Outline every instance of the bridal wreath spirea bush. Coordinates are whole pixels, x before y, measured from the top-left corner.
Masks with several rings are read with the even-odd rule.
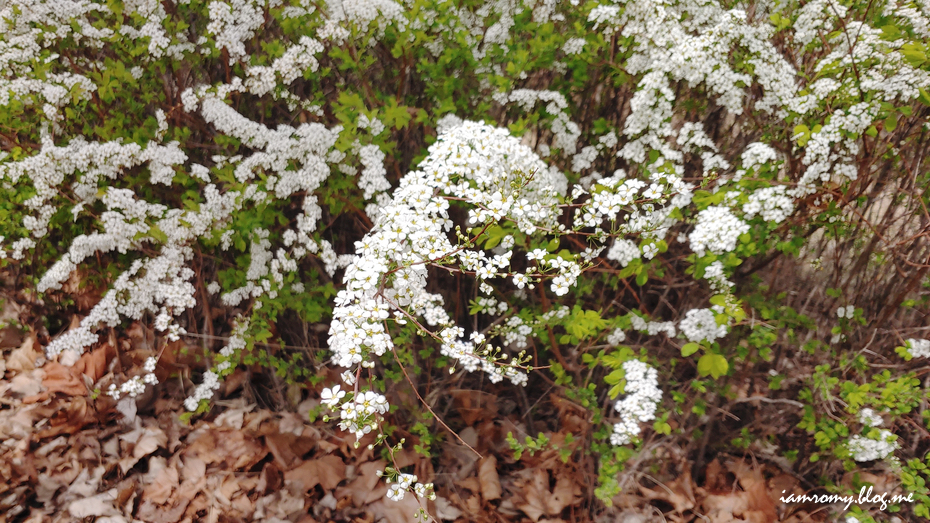
[[[899,344],[906,359],[927,357],[923,342],[890,335],[898,306],[919,307],[928,257],[918,223],[927,224],[926,207],[930,8],[925,0],[696,1],[412,0],[11,0],[0,4],[0,252],[23,296],[50,317],[47,356],[69,366],[99,340],[102,330],[143,320],[168,341],[217,328],[226,340],[184,405],[202,414],[222,381],[240,365],[261,362],[288,376],[308,378],[312,365],[258,349],[280,334],[284,318],[327,326],[330,374],[322,393],[323,406],[360,440],[372,432],[391,454],[402,441],[383,429],[391,408],[385,376],[411,383],[410,374],[472,372],[522,388],[543,372],[590,413],[596,426],[588,441],[602,462],[599,496],[607,501],[619,488],[617,473],[645,434],[669,435],[688,395],[661,391],[684,382],[709,402],[736,395],[742,370],[760,367],[774,377],[800,367],[790,356],[820,351],[819,388],[790,388],[806,405],[800,427],[817,434],[818,458],[832,456],[848,465],[892,456],[899,446],[894,424],[848,437],[864,404],[892,417],[909,415],[922,393],[892,401],[881,391],[913,376],[902,371],[871,381],[866,358]],[[797,312],[783,300],[833,260],[838,268],[821,312]],[[393,499],[432,492],[414,476],[391,467],[384,472]],[[108,390],[112,397],[134,396],[156,381],[154,361]],[[69,330],[74,294],[99,288],[99,298]],[[795,257],[809,261],[807,273],[767,275],[770,262]],[[213,324],[213,311],[222,306],[238,317],[229,325]],[[897,274],[881,299],[865,291]],[[855,402],[842,390],[872,384]],[[843,406],[823,405],[841,393]],[[690,411],[704,416],[703,398]]]

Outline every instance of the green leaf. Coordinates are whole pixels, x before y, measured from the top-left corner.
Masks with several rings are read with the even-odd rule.
[[[928,60],[924,49],[922,45],[915,43],[908,43],[903,45],[900,51],[908,62],[915,68],[919,67]]]
[[[897,125],[897,114],[890,114],[884,121],[884,126],[887,131],[892,132],[896,129]]]
[[[619,383],[625,376],[624,370],[618,369],[608,374],[604,379],[605,383],[613,385]]]
[[[413,117],[406,106],[398,105],[396,99],[390,98],[386,106],[383,107],[385,124],[388,126],[394,125],[395,129],[400,129],[406,126]]]
[[[661,421],[656,421],[654,424],[654,429],[657,433],[667,435],[671,434],[671,426],[667,422]]]
[[[696,343],[691,342],[686,344],[681,348],[681,352],[682,356],[687,357],[695,353],[700,349],[700,345]]]
[[[886,25],[881,27],[882,35],[881,33],[881,38],[888,41],[893,41],[899,39],[902,35],[900,29],[895,26],[891,25]]]
[[[495,225],[488,228],[486,232],[486,241],[484,245],[485,249],[492,249],[498,245],[506,235],[505,230],[499,226]]]
[[[609,389],[608,393],[611,400],[616,399],[617,396],[621,393],[622,389],[621,385],[620,384],[616,384]]]
[[[716,354],[705,354],[699,359],[697,367],[698,371],[701,376],[705,376],[709,375],[716,379],[725,374],[728,370],[729,366],[727,360],[722,355]]]
[[[919,88],[919,93],[918,100],[925,105],[930,106],[930,93],[923,88]]]
[[[150,227],[148,232],[150,236],[162,243],[166,243],[168,238],[167,239],[167,235],[156,226]]]
[[[803,147],[807,143],[811,136],[811,132],[808,126],[801,124],[794,127],[792,137],[797,137],[797,141],[798,145]]]

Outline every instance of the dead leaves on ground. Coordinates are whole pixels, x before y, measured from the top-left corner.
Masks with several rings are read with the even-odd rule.
[[[436,516],[443,520],[462,522],[509,521],[528,521],[546,523],[569,521],[584,521],[584,473],[569,459],[579,442],[566,437],[566,433],[544,433],[551,443],[536,454],[525,453],[519,462],[514,462],[512,450],[506,442],[507,432],[516,434],[518,438],[527,434],[527,427],[518,419],[500,418],[498,397],[477,391],[455,391],[451,397],[462,419],[476,424],[459,431],[458,438],[450,438],[442,446],[440,455],[441,467],[453,481],[439,485],[439,497],[436,502]],[[469,446],[482,455],[476,454]]]
[[[374,472],[385,469],[385,462],[373,460],[370,451],[343,455],[338,437],[324,435],[306,422],[295,428],[293,419],[266,411],[245,412],[239,424],[233,415],[232,424],[203,422],[189,428],[179,423],[176,412],[165,412],[157,418],[139,415],[131,427],[116,423],[71,434],[67,431],[52,439],[40,439],[36,431],[27,431],[23,438],[7,438],[0,450],[0,511],[22,518],[40,517],[39,521],[71,521],[84,518],[109,518],[111,522],[143,521],[153,523],[241,521],[351,521],[368,514],[391,523],[407,523],[418,505],[410,507],[385,501],[386,488]],[[35,403],[24,407],[39,411],[37,417],[53,415],[52,410]]]
[[[153,352],[147,332],[134,327],[125,341],[111,338],[66,366],[56,361],[46,362],[34,338],[27,337],[0,353],[0,512],[21,521],[73,521],[89,518],[108,523],[150,522],[154,523],[250,521],[320,523],[334,521],[408,523],[420,504],[412,494],[399,503],[386,500],[387,485],[375,474],[388,465],[366,448],[370,435],[356,451],[354,436],[309,424],[306,415],[259,410],[241,400],[225,401],[214,419],[189,426],[180,423],[181,404],[176,393],[117,402],[90,392],[107,384],[118,370],[129,372]],[[511,415],[515,402],[482,391],[458,390],[451,394],[452,404],[466,427],[434,448],[444,473],[438,478],[429,460],[409,450],[396,456],[397,465],[437,484],[438,498],[427,508],[441,522],[530,521],[537,523],[591,521],[593,478],[586,474],[593,462],[582,462],[581,439],[567,437],[590,430],[585,411],[566,399],[555,398],[550,403],[561,430],[544,432],[550,445],[515,462],[506,440],[508,431],[520,439],[532,431],[523,418]],[[690,465],[677,458],[663,465],[678,472],[649,476],[617,498],[616,521],[740,522],[801,521],[809,514],[790,510],[776,499],[782,491],[796,491],[798,482],[790,475],[741,458],[720,458],[709,463],[699,484],[690,475]],[[163,358],[158,373],[168,376],[164,366],[185,363]],[[305,413],[314,402],[309,400],[298,409]]]
[[[159,398],[150,397],[146,406],[128,397],[118,403],[90,392],[111,380],[118,360],[113,338],[77,358],[71,366],[45,361],[34,339],[27,338],[16,348],[0,354],[0,523],[13,518],[22,521],[73,521],[88,518],[110,523],[141,521],[156,523],[242,521],[297,522],[355,521],[405,523],[419,506],[414,495],[400,505],[385,499],[386,488],[375,473],[387,466],[364,447],[355,451],[354,436],[324,432],[308,423],[305,415],[258,410],[241,400],[226,402],[212,422],[200,421],[189,427],[178,420],[183,410],[178,399],[165,398],[165,386]],[[121,346],[123,362],[142,362],[151,352],[138,332],[133,340]],[[413,466],[427,482],[432,478],[432,468],[412,452],[399,457],[403,466]]]
[[[704,470],[704,478],[700,485],[691,476],[691,463],[681,461],[675,474],[661,474],[662,479],[643,473],[638,487],[639,495],[623,493],[613,500],[632,520],[644,522],[661,521],[688,523],[707,521],[718,523],[768,523],[782,521],[795,523],[821,521],[827,513],[815,514],[806,512],[802,507],[787,505],[779,501],[784,492],[801,493],[799,482],[795,477],[774,466],[739,457],[721,456],[709,463]],[[669,460],[665,466],[672,467],[675,460]]]

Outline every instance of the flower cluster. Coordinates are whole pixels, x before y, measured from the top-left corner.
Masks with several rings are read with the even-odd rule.
[[[679,327],[682,333],[686,336],[689,341],[694,342],[708,341],[712,342],[727,335],[727,325],[717,325],[714,311],[710,309],[691,309],[686,313],[685,318],[681,320]]]
[[[867,429],[864,435],[853,435],[848,442],[848,448],[854,460],[858,462],[863,462],[886,458],[899,448],[897,437],[887,429],[876,429],[883,424],[883,419],[870,408],[860,410],[859,420]]]
[[[736,247],[739,236],[749,231],[749,225],[733,214],[728,207],[718,206],[711,206],[699,213],[697,217],[697,223],[688,238],[692,249],[698,256],[702,256],[707,252],[715,254],[722,254],[733,251]]]
[[[626,336],[623,330],[619,328],[617,328],[610,333],[607,338],[607,342],[612,346],[618,346],[626,340]]]
[[[867,437],[859,435],[855,435],[851,437],[848,443],[849,450],[854,460],[858,462],[863,462],[876,460],[886,458],[900,447],[896,441],[897,437],[887,429],[881,429],[872,437]]]
[[[923,357],[930,358],[930,340],[924,339],[912,339],[914,338],[906,340],[906,350],[913,358]]]
[[[494,278],[509,266],[510,254],[487,257],[485,252],[455,247],[446,235],[453,225],[448,216],[448,200],[433,195],[439,190],[470,201],[476,207],[469,212],[471,225],[480,225],[508,217],[529,235],[540,226],[552,227],[556,192],[551,187],[565,184],[563,176],[548,169],[535,155],[504,131],[481,124],[464,122],[447,130],[421,165],[422,170],[410,173],[402,179],[390,205],[383,208],[372,231],[356,244],[357,256],[346,270],[347,288],[337,296],[329,342],[337,364],[346,367],[368,363],[370,354],[381,355],[394,346],[383,327],[393,311],[405,311],[399,316],[423,316],[430,325],[441,326],[442,353],[459,360],[466,369],[475,369],[479,365],[495,379],[505,376],[520,384],[526,380],[511,366],[499,366],[479,357],[474,342],[460,340],[465,331],[453,325],[442,307],[442,297],[425,292],[427,265],[452,256],[467,270],[475,272],[483,281]],[[560,273],[552,283],[566,288],[579,271],[575,265],[550,262]]]
[[[437,497],[434,492],[434,485],[431,483],[420,483],[417,476],[413,474],[403,473],[397,473],[392,469],[388,469],[389,474],[387,479],[389,486],[387,496],[390,500],[399,501],[405,498],[405,493],[411,490],[419,497],[423,499],[433,500]],[[386,473],[379,471],[378,475],[383,477]]]
[[[719,293],[730,292],[730,290],[735,284],[727,279],[727,275],[725,273],[724,265],[719,261],[715,261],[705,268],[704,277],[709,283],[712,290]]]
[[[640,251],[637,245],[630,240],[618,238],[610,248],[606,254],[606,257],[610,260],[618,262],[622,267],[626,267],[632,260],[640,258]]]
[[[189,411],[196,411],[203,400],[208,400],[212,398],[216,390],[220,388],[221,384],[218,375],[211,370],[206,370],[202,377],[202,381],[195,389],[192,395],[187,398],[184,402],[185,408]]]
[[[674,322],[670,321],[662,322],[648,321],[636,314],[630,314],[629,317],[633,328],[638,331],[646,333],[652,337],[660,332],[664,332],[670,338],[675,336],[677,331]]]
[[[883,420],[881,416],[874,412],[874,410],[870,408],[863,408],[859,413],[859,422],[868,427],[877,427],[883,425]]]
[[[240,356],[242,350],[246,348],[248,344],[245,337],[249,327],[249,320],[239,317],[227,343],[219,352],[220,362],[204,374],[202,383],[196,387],[192,395],[186,398],[184,405],[188,411],[195,411],[207,400],[211,399],[220,386],[220,379],[234,370],[233,362],[237,361]]]
[[[379,427],[379,418],[389,410],[389,404],[383,395],[369,390],[365,391],[357,390],[349,396],[337,385],[331,388],[324,389],[321,394],[322,403],[333,411],[339,411],[339,427],[354,434],[358,440]]]
[[[145,373],[142,377],[136,376],[120,385],[118,388],[116,384],[111,384],[106,393],[115,400],[119,400],[123,394],[127,395],[131,398],[134,398],[141,394],[145,391],[146,385],[157,385],[159,382],[154,373],[157,364],[157,360],[153,357],[149,357],[144,361],[143,370]]]
[[[855,306],[851,305],[842,306],[837,309],[836,313],[839,318],[853,319],[855,311]]]
[[[766,221],[777,223],[784,221],[794,210],[794,200],[786,195],[786,186],[777,186],[758,189],[749,195],[749,201],[743,205],[743,210],[747,219],[751,219],[758,214]]]
[[[662,392],[658,385],[657,373],[655,369],[638,360],[629,360],[622,365],[626,382],[624,389],[625,397],[615,403],[615,410],[619,413],[621,420],[614,425],[610,440],[613,445],[624,445],[630,443],[640,432],[639,424],[653,420],[657,406],[661,400]]]

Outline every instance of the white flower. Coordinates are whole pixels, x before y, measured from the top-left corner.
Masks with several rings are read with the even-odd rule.
[[[539,260],[543,260],[548,253],[545,249],[535,249],[527,253],[527,259],[530,261]]]
[[[870,408],[863,408],[859,413],[859,421],[864,425],[870,427],[877,427],[882,425],[883,421],[880,415],[874,412],[874,410]]]
[[[643,257],[647,259],[647,260],[651,260],[658,252],[658,247],[653,243],[643,245],[642,249],[643,253]]]
[[[354,385],[356,380],[355,374],[350,370],[345,370],[340,376],[343,381],[346,385],[350,387]]]
[[[325,388],[321,393],[321,399],[323,404],[327,405],[330,409],[334,409],[341,399],[346,395],[346,391],[341,391],[339,384],[331,388]]]
[[[399,501],[403,500],[405,493],[405,489],[399,484],[395,483],[390,485],[387,494],[388,499],[395,501]]]

